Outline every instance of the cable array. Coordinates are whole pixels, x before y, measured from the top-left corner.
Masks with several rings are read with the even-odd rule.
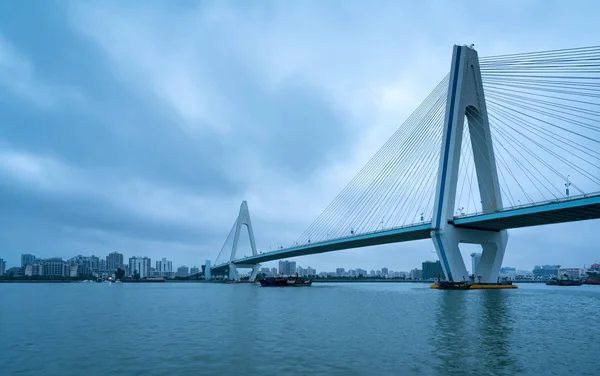
[[[230,253],[232,248],[238,219],[236,218],[232,227],[220,251],[215,260],[213,265],[217,265],[230,262]]]
[[[422,103],[322,213],[297,240],[293,246],[340,238],[404,226],[417,222],[430,220],[431,216],[441,142],[442,126],[446,109],[448,78],[447,75]]]
[[[497,168],[505,208],[567,199],[577,195],[588,195],[600,191],[600,46],[539,52],[496,56],[479,59]],[[457,206],[470,208],[465,213],[481,211],[481,204],[477,202],[478,197],[477,184],[471,184],[475,197],[470,197],[463,191],[463,196],[457,198]],[[467,161],[461,172],[463,180],[474,174]]]

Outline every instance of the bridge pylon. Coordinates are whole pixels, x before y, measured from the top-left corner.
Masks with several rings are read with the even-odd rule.
[[[509,235],[506,230],[494,231],[460,228],[454,226],[453,217],[455,210],[456,193],[464,125],[466,116],[471,138],[471,144],[483,213],[490,213],[502,209],[502,201],[483,87],[477,51],[471,47],[454,45],[441,149],[432,224],[431,236],[446,276],[451,281],[461,281],[469,278],[459,247],[460,242],[482,245],[482,255],[478,269],[478,277],[485,283],[497,282]]]
[[[235,223],[234,235],[229,262],[229,280],[239,280],[240,278],[238,273],[238,269],[252,269],[252,273],[250,277],[250,281],[256,279],[261,264],[236,264],[235,262],[242,226],[246,227],[248,231],[252,255],[257,255],[256,244],[248,207],[247,203],[244,199],[241,204],[238,216]]]

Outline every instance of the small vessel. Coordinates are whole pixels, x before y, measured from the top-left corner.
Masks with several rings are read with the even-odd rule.
[[[270,277],[266,278],[263,278],[259,280],[261,287],[300,287],[311,286],[312,280],[301,277],[290,277],[286,278],[282,277]]]
[[[580,286],[584,283],[579,279],[574,279],[570,277],[566,274],[565,274],[559,277],[553,277],[550,281],[546,282],[546,285],[555,286]]]

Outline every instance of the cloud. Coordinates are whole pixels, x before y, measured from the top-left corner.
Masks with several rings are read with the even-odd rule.
[[[25,99],[42,108],[52,108],[62,102],[83,103],[83,98],[77,90],[71,87],[47,82],[39,77],[33,64],[27,57],[23,55],[0,33],[0,86],[20,97]]]
[[[27,38],[18,23],[3,24],[2,32],[13,37],[0,39],[0,99],[2,125],[0,203],[12,216],[10,243],[13,249],[64,256],[113,249],[156,257],[168,256],[178,263],[215,258],[233,222],[242,199],[249,201],[259,248],[291,244],[325,208],[449,70],[452,43],[475,43],[483,55],[535,49],[540,42],[547,48],[565,36],[537,21],[535,31],[529,26],[542,6],[534,2],[507,9],[501,2],[467,6],[436,1],[420,3],[383,2],[367,7],[345,2],[261,3],[215,2],[176,4],[169,2],[130,3],[126,2],[71,2],[63,13],[41,19],[40,30],[58,30],[41,34],[45,46],[59,46],[54,59],[49,63],[47,51]],[[396,263],[395,269],[410,269],[431,256],[432,243],[421,242],[335,253],[305,259],[316,267],[331,269],[337,265],[369,268]],[[43,241],[18,240],[28,223]],[[525,268],[539,258],[532,251],[518,262]],[[555,4],[554,14],[573,10]],[[525,234],[519,244],[536,244]],[[28,17],[25,7],[13,17]],[[572,36],[592,39],[594,34],[576,35]],[[80,106],[76,98],[86,98]]]

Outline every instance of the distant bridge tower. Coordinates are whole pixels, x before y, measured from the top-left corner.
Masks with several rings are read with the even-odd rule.
[[[437,252],[447,277],[451,281],[468,280],[468,274],[459,247],[459,243],[481,244],[483,250],[477,273],[481,278],[481,282],[496,282],[503,259],[508,239],[507,230],[495,231],[488,231],[455,227],[453,223],[463,132],[466,115],[471,139],[471,144],[482,206],[484,213],[491,213],[502,208],[502,203],[494,154],[477,52],[471,47],[455,45],[453,53],[439,166],[431,234]]]
[[[239,214],[236,220],[235,225],[234,235],[229,262],[229,280],[239,280],[238,267],[243,269],[248,268],[252,269],[250,280],[255,280],[261,264],[235,264],[237,250],[242,226],[246,226],[249,236],[252,255],[257,255],[255,240],[247,202],[243,201],[240,207]]]

